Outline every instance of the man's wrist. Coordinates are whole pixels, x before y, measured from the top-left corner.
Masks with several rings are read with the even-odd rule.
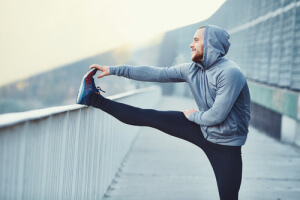
[[[109,71],[111,75],[116,75],[118,66],[109,66]]]
[[[195,122],[194,121],[196,112],[194,112],[190,114],[188,118],[188,120]]]

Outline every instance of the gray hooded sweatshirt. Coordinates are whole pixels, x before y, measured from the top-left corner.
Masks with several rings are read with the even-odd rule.
[[[138,66],[135,67],[126,65],[114,66],[110,66],[110,73],[114,75],[126,77],[134,80],[154,82],[187,82],[197,104],[199,111],[191,114],[188,119],[193,122],[198,124],[205,138],[211,142],[223,145],[236,146],[240,146],[244,144],[246,140],[248,131],[250,116],[250,95],[246,79],[237,64],[229,60],[224,57],[228,51],[230,44],[228,40],[230,37],[226,30],[216,26],[206,24],[204,35],[204,51],[203,60],[199,62],[186,63],[168,67]]]

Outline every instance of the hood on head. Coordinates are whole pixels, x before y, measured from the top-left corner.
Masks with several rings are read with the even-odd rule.
[[[207,69],[211,66],[222,57],[227,54],[228,50],[229,50],[230,44],[229,40],[230,36],[227,31],[217,26],[213,25],[206,24],[205,26],[204,39],[204,47],[203,60],[199,62],[203,68]]]

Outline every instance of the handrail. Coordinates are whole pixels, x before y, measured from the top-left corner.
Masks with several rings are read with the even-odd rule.
[[[33,110],[22,112],[11,113],[3,114],[0,115],[0,128],[4,128],[5,127],[15,125],[29,120],[33,120],[40,119],[53,115],[65,112],[79,109],[83,108],[87,108],[88,106],[76,104],[71,104],[73,105],[59,106],[52,107],[46,108]],[[109,99],[114,100],[118,100],[132,95],[154,90],[158,87],[156,86],[150,86],[150,87],[133,90],[126,92],[114,95],[107,97]]]
[[[69,105],[24,112],[1,115],[0,122],[0,199],[12,199],[16,200],[27,199],[102,199],[114,179],[121,165],[136,137],[140,127],[136,126],[130,126],[123,123],[99,109],[80,105]],[[111,99],[143,108],[147,107],[152,108],[156,106],[160,99],[161,95],[161,88],[157,86],[135,90],[109,97]]]

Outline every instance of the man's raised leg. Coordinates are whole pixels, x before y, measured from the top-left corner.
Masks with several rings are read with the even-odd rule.
[[[119,120],[127,124],[137,126],[146,126],[155,128],[175,137],[181,138],[194,144],[200,147],[204,140],[203,135],[200,129],[200,126],[188,120],[185,116],[183,112],[179,111],[160,111],[152,109],[144,109],[117,102],[103,97],[96,93],[90,95],[90,103],[92,107],[98,108],[113,116]]]

